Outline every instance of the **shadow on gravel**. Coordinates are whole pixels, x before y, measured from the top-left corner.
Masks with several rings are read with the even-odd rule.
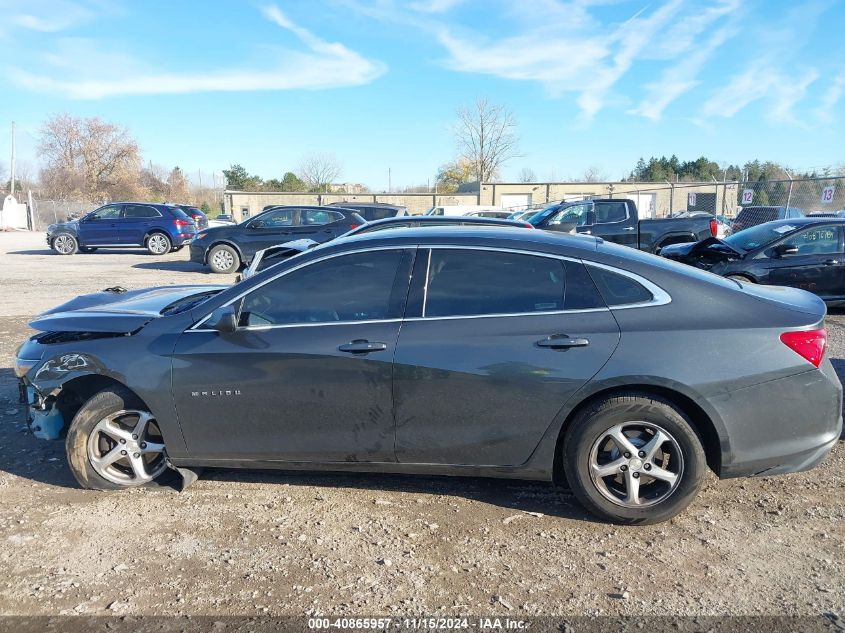
[[[6,254],[10,255],[45,255],[54,254],[54,250],[47,248],[39,250],[32,250],[10,251]]]
[[[238,483],[273,484],[314,487],[315,495],[319,497],[319,488],[349,489],[370,491],[377,500],[380,494],[396,492],[436,495],[472,500],[521,512],[535,512],[545,515],[594,523],[602,523],[584,510],[567,488],[547,483],[504,479],[410,475],[356,473],[322,473],[266,470],[246,471],[206,468],[200,478],[200,483],[204,480]]]
[[[139,269],[198,273],[211,273],[206,267],[198,263],[187,261],[158,261],[154,262],[148,262],[135,264],[131,267]]]

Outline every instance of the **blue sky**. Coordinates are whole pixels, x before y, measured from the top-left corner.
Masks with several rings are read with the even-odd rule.
[[[266,4],[225,0],[0,0],[6,18],[0,29],[0,162],[9,167],[9,121],[18,121],[19,158],[25,169],[37,169],[37,136],[42,120],[56,113],[97,116],[128,127],[141,146],[145,160],[207,174],[236,162],[266,178],[279,177],[313,152],[334,154],[343,166],[341,179],[386,189],[390,167],[394,186],[425,183],[456,151],[451,130],[458,109],[481,96],[510,108],[518,122],[520,156],[506,163],[501,177],[512,181],[524,167],[532,169],[541,180],[576,178],[593,166],[612,179],[626,175],[640,156],[677,154],[682,160],[704,156],[728,164],[756,158],[777,160],[798,170],[845,164],[845,88],[845,0],[794,2],[782,0],[477,0],[286,0]]]

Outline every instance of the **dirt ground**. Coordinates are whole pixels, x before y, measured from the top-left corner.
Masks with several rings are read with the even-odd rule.
[[[357,475],[209,472],[184,494],[165,488],[106,494],[80,490],[66,468],[63,443],[35,440],[26,429],[11,367],[16,346],[31,333],[25,324],[34,314],[77,295],[117,284],[132,288],[163,284],[220,282],[222,278],[188,262],[186,250],[159,259],[139,251],[109,251],[63,258],[46,250],[43,234],[0,233],[0,604],[1,614],[207,614],[214,615],[397,614],[606,615],[810,615],[845,612],[845,447],[841,441],[821,467],[808,473],[770,478],[718,481],[711,476],[697,501],[678,518],[659,526],[624,528],[593,522],[567,491],[540,484],[496,480]],[[845,378],[845,314],[830,316],[831,357]]]

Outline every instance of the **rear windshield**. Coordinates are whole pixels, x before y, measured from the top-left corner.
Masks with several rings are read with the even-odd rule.
[[[724,238],[723,241],[732,247],[747,251],[753,250],[759,248],[775,241],[795,231],[798,227],[788,222],[782,223],[773,224],[762,224],[745,229]]]
[[[747,225],[755,225],[760,224],[778,219],[779,215],[779,209],[774,207],[763,207],[759,208],[747,208],[740,211],[736,218],[737,222]]]
[[[175,208],[171,208],[171,213],[172,211],[173,216],[179,219],[184,219],[191,220],[190,216],[183,211],[182,209],[173,207]]]

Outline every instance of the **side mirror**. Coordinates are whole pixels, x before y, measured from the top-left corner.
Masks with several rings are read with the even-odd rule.
[[[83,223],[84,222],[91,222],[99,220],[99,217],[95,215],[90,215],[82,218]]]
[[[794,245],[786,244],[782,244],[776,247],[775,252],[777,256],[782,257],[788,255],[793,255],[798,254],[799,250],[798,246]]]
[[[215,310],[211,315],[204,326],[222,333],[234,333],[237,329],[237,318],[235,308],[231,305],[226,305]]]
[[[249,224],[249,228],[252,229],[256,229],[263,228],[265,225],[264,221],[259,219],[255,220]]]

